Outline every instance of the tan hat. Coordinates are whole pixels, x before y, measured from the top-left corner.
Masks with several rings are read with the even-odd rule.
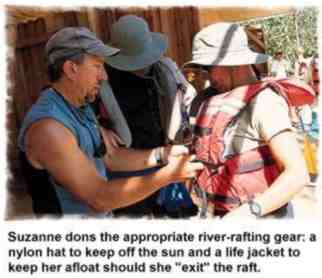
[[[184,64],[184,66],[190,66],[194,64],[208,66],[214,65],[223,66],[233,66],[264,63],[268,60],[269,56],[264,54],[254,52],[249,48],[247,35],[243,28],[237,24],[231,23],[215,23],[203,29],[195,35],[193,42],[192,56],[192,60]]]

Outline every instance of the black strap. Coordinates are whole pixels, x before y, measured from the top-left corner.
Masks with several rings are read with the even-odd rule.
[[[261,72],[260,71],[255,64],[252,64],[251,66],[256,76],[256,79],[259,80],[261,79]]]
[[[199,109],[201,105],[204,101],[210,97],[218,94],[218,93],[214,88],[210,87],[200,92],[198,92],[198,94],[193,100],[191,104],[190,113],[190,117],[196,117],[199,111]]]
[[[260,160],[250,162],[246,162],[242,164],[238,165],[238,170],[237,168],[236,174],[241,174],[249,172],[252,172],[262,168],[266,166],[270,166],[275,164],[276,163],[273,157],[265,157],[267,158],[258,159]]]
[[[212,130],[212,128],[206,127],[195,126],[194,129],[194,135],[202,137],[200,136],[206,136],[211,134]]]
[[[241,204],[241,200],[239,198],[235,198],[219,194],[215,194],[207,192],[206,192],[199,187],[198,186],[198,190],[196,190],[197,195],[200,199],[201,198],[205,195],[208,201],[216,202],[220,202],[230,204],[235,204],[239,205]]]
[[[210,201],[216,202],[220,202],[230,204],[235,204],[239,205],[241,204],[241,200],[239,198],[235,198],[218,194],[213,194],[206,192],[207,199]]]

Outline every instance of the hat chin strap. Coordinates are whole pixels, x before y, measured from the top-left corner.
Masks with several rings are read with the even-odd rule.
[[[210,75],[210,77],[211,87],[215,88],[219,93],[224,93],[228,91],[232,90],[238,87],[251,84],[258,81],[256,77],[256,75],[251,66],[252,65],[243,65],[239,66],[235,66],[225,67],[225,76],[230,80],[230,84],[226,84],[227,88],[223,88],[220,83],[217,82],[216,79],[212,79]],[[222,66],[215,66],[220,68]]]
[[[255,73],[251,66],[252,65],[242,65],[244,66],[240,66],[232,67],[230,73],[233,86],[232,90],[233,89],[241,86],[248,85],[257,81],[258,81]]]

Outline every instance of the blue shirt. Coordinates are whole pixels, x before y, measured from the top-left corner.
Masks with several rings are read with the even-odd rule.
[[[96,118],[94,112],[90,106],[88,105],[78,108],[69,103],[51,87],[42,91],[40,98],[38,100],[31,108],[24,119],[18,138],[18,147],[25,153],[25,135],[28,128],[34,123],[45,118],[51,118],[57,121],[71,131],[75,137],[80,148],[91,162],[92,161],[100,175],[105,178],[107,174],[103,159],[95,157],[95,152],[97,148],[101,143],[101,138]],[[63,187],[58,185],[54,180],[53,177],[50,177],[55,189],[63,214],[85,214],[89,213],[89,206],[85,203],[81,201]]]

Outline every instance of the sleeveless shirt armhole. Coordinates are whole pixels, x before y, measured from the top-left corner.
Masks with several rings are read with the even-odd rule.
[[[254,124],[254,126],[258,131],[259,136],[268,142],[274,137],[282,132],[287,130],[291,131],[292,129],[291,121],[289,115],[289,108],[284,98],[278,95],[277,93],[270,89],[266,89],[257,96],[253,101],[253,110],[252,121]]]

